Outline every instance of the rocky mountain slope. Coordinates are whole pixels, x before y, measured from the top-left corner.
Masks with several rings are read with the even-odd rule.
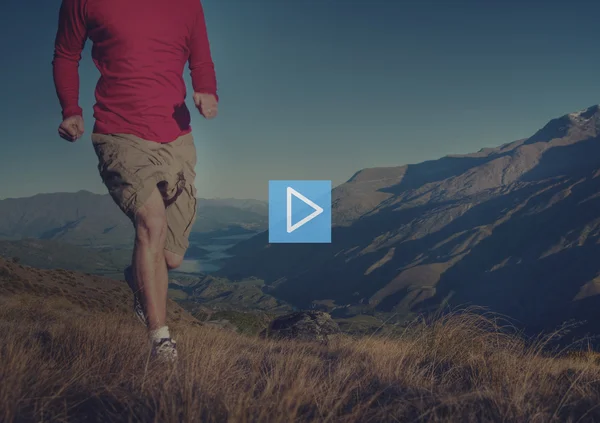
[[[133,237],[133,229],[131,223],[121,212],[108,195],[98,195],[83,190],[76,193],[62,193],[40,194],[32,197],[0,200],[0,239],[9,240],[32,238],[61,241],[84,246],[95,246],[130,247]],[[257,200],[217,199],[198,199],[198,217],[193,229],[195,233],[222,231],[226,233],[237,233],[247,231],[260,231],[266,228],[268,211],[266,203]]]
[[[541,325],[568,317],[591,317],[600,304],[596,295],[600,290],[600,138],[600,107],[593,107],[552,120],[529,138],[465,155],[455,155],[414,165],[362,170],[333,191],[333,241],[331,245],[268,244],[266,232],[233,247],[233,255],[220,274],[233,278],[256,276],[266,281],[272,294],[301,307],[327,303],[348,310],[378,310],[402,315],[437,308],[443,304],[456,305],[477,304],[508,315],[529,326]]]

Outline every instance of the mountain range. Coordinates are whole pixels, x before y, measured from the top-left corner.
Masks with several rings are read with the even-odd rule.
[[[19,240],[28,238],[59,241],[81,246],[97,247],[108,246],[115,248],[130,248],[133,241],[133,228],[131,222],[118,208],[109,195],[99,195],[84,190],[74,193],[61,193],[39,194],[31,197],[0,200],[0,240]],[[213,236],[219,233],[230,234],[249,232],[258,232],[266,228],[268,208],[266,202],[255,200],[223,199],[198,199],[198,208],[197,219],[192,230],[195,236]]]
[[[470,154],[448,156],[418,164],[362,170],[332,192],[332,244],[269,244],[267,231],[233,247],[230,252],[233,256],[217,274],[233,279],[255,277],[264,280],[271,294],[298,307],[324,307],[335,313],[382,312],[405,316],[446,306],[478,305],[509,316],[528,327],[538,327],[561,322],[566,318],[598,319],[600,312],[600,238],[600,107],[596,105],[552,120],[530,137]]]

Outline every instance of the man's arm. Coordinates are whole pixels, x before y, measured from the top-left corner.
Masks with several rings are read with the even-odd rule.
[[[82,51],[87,37],[84,6],[86,0],[63,0],[60,9],[58,30],[56,35],[53,65],[53,74],[56,91],[62,108],[63,119],[82,115],[82,110],[79,105],[79,74],[78,69]]]
[[[189,49],[190,50],[189,65],[194,93],[205,94],[213,95],[218,102],[216,75],[213,61],[211,55],[210,47],[202,4],[198,0],[198,8],[196,12],[195,23],[191,33]]]

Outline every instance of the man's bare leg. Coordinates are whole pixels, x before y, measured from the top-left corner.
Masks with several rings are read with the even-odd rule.
[[[157,187],[152,193],[146,203],[136,212],[135,223],[136,234],[132,264],[134,277],[140,290],[148,321],[148,329],[152,331],[160,329],[166,326],[166,307],[168,287],[168,277],[164,246],[165,246],[167,227],[166,213],[162,197]]]

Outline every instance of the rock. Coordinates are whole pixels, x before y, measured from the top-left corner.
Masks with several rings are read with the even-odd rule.
[[[316,311],[302,311],[285,315],[277,318],[272,321],[267,328],[260,333],[260,337],[264,338],[279,339],[294,339],[310,341],[327,342],[334,336],[340,333],[340,328],[327,312]]]

